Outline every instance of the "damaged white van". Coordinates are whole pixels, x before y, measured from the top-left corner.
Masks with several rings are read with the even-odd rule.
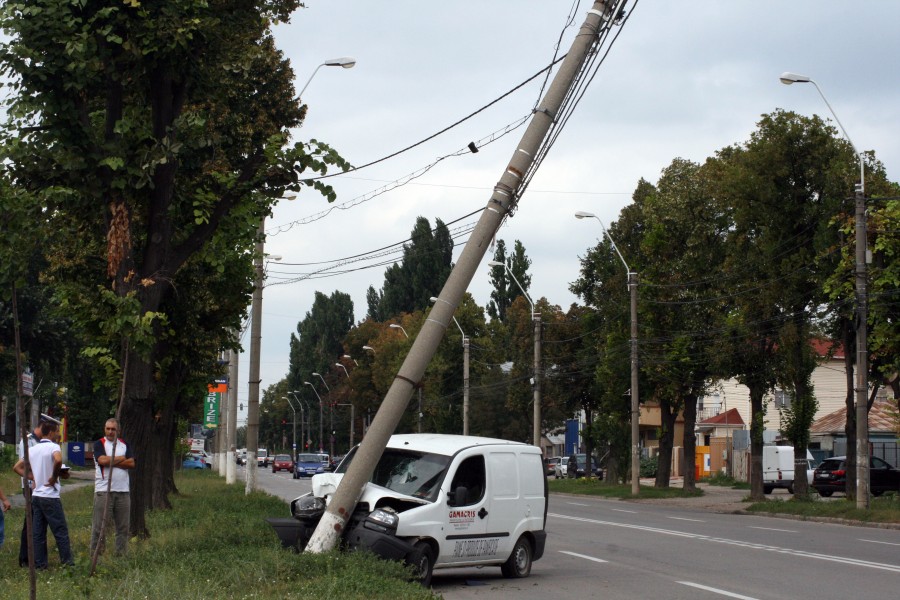
[[[385,558],[405,561],[413,565],[424,586],[430,583],[433,569],[469,566],[499,566],[505,577],[525,577],[530,574],[532,563],[543,555],[546,540],[547,486],[540,450],[531,445],[503,440],[468,436],[432,434],[409,434],[392,436],[347,526],[342,542],[346,549],[366,549]],[[291,502],[292,519],[267,519],[277,531],[284,546],[303,550],[340,481],[358,450],[358,445],[344,460],[336,472],[315,475],[312,480],[312,492]]]

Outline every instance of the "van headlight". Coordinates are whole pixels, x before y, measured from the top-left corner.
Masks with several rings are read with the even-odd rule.
[[[369,514],[366,519],[365,524],[367,528],[376,530],[384,533],[395,532],[399,523],[399,517],[396,513],[381,509],[376,509]]]

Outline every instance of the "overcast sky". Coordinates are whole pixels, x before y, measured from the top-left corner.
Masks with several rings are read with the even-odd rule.
[[[893,181],[900,177],[900,103],[897,25],[900,21],[900,3],[889,0],[850,3],[836,0],[642,0],[627,4],[631,13],[595,78],[532,181],[515,214],[498,233],[509,245],[520,239],[533,263],[531,294],[566,308],[577,300],[567,289],[579,274],[579,259],[602,233],[597,222],[574,220],[576,210],[595,212],[606,224],[616,219],[641,177],[655,184],[662,170],[676,157],[701,162],[725,146],[746,142],[760,115],[780,109],[832,117],[813,85],[781,85],[778,75],[789,70],[815,79],[859,150],[874,150]],[[454,2],[309,0],[290,23],[276,27],[276,40],[295,70],[298,93],[324,60],[347,56],[357,59],[355,68],[321,67],[302,96],[310,111],[295,139],[326,141],[354,166],[369,163],[423,140],[495,100],[551,63],[562,32],[560,55],[566,52],[591,3],[566,0],[458,0]],[[283,257],[281,263],[271,263],[264,295],[261,364],[262,390],[279,381],[289,370],[289,336],[310,309],[316,290],[328,295],[339,289],[352,297],[357,323],[366,317],[365,289],[382,287],[386,261],[399,259],[399,254],[342,262],[406,240],[418,215],[458,226],[474,223],[478,215],[457,221],[465,215],[483,209],[524,131],[521,127],[472,153],[444,159],[422,174],[436,160],[485,139],[527,116],[537,100],[541,78],[428,143],[379,164],[331,179],[339,198],[332,204],[308,189],[294,200],[281,202],[267,223],[266,252]],[[239,398],[246,406],[249,339],[247,332],[240,362]],[[485,265],[468,290],[485,306],[490,291]],[[461,251],[467,236],[456,237],[455,258]],[[563,30],[574,4],[576,24]],[[412,173],[420,176],[399,187]]]

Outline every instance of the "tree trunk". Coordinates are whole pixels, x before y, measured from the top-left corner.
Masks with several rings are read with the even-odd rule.
[[[762,457],[764,422],[764,415],[763,398],[765,390],[760,386],[750,387],[751,411],[751,444],[750,479],[751,499],[755,501],[763,501],[765,497],[763,488],[762,469]]]
[[[694,432],[695,428],[697,409],[697,398],[685,398],[684,417],[683,450],[684,448],[683,490],[692,492],[696,491],[696,437]]]
[[[671,403],[666,400],[660,400],[661,433],[659,443],[659,448],[657,474],[655,483],[655,487],[660,488],[668,488],[671,474],[671,467],[674,439],[674,428],[677,415],[677,407],[671,407]]]

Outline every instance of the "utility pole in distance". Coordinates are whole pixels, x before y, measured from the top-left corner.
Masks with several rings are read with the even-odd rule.
[[[587,58],[601,45],[624,3],[595,1],[544,97],[535,110],[521,141],[504,171],[459,258],[451,272],[428,319],[423,324],[390,387],[354,458],[340,482],[306,547],[306,551],[316,553],[328,552],[338,544],[362,492],[408,405],[413,391],[420,381],[444,334],[445,330],[487,251],[496,232],[517,201],[526,175],[536,165],[536,160],[582,72]]]

